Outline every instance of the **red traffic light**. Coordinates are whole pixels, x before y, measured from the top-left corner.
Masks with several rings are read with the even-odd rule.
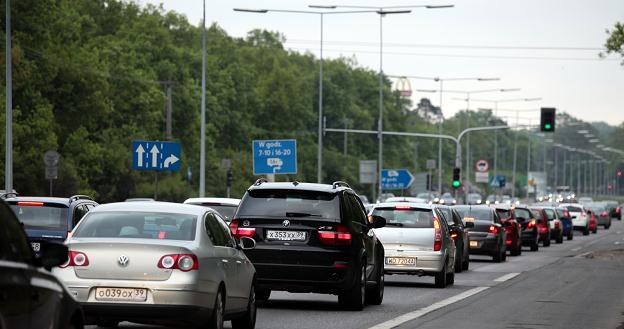
[[[617,171],[617,176],[620,177],[622,176],[622,172],[619,168]]]

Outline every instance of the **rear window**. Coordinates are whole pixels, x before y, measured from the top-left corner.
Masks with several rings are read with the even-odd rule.
[[[85,238],[129,238],[178,240],[183,240],[192,241],[195,237],[197,216],[186,214],[141,212],[91,212],[83,219],[77,229],[74,233],[74,237]]]
[[[239,217],[304,217],[313,219],[317,218],[322,219],[340,219],[340,204],[338,195],[334,193],[328,193],[315,191],[272,189],[249,190],[241,202],[237,215]]]
[[[538,209],[533,209],[532,211],[532,215],[533,213],[535,219],[540,220],[542,220],[543,219],[541,211]],[[529,217],[524,216],[520,216],[520,217],[529,218]]]
[[[412,209],[380,208],[376,208],[373,212],[374,215],[378,215],[384,217],[386,220],[386,226],[392,226],[410,228],[433,228],[433,212],[429,209]]]
[[[563,209],[556,208],[558,209],[556,209],[557,217],[561,218],[566,216],[565,215],[565,214]]]
[[[532,214],[528,209],[516,208],[515,211],[515,218],[519,218],[530,219],[532,218]],[[537,219],[541,219],[541,215],[540,217],[539,214],[535,214],[537,217],[538,215]]]
[[[572,206],[568,206],[565,208],[567,208],[569,212],[575,212],[579,213],[583,212],[581,208],[580,207]]]
[[[226,221],[226,222],[230,222],[232,219],[237,208],[237,206],[231,205],[213,204],[207,203],[203,203],[201,204],[196,204],[202,206],[209,207],[213,209],[219,213]]]
[[[16,215],[20,222],[24,223],[24,228],[29,229],[52,230],[67,231],[68,207],[61,204],[49,204],[41,202],[19,202],[10,205],[11,208]]]
[[[511,212],[509,210],[505,209],[496,209],[497,215],[498,213],[500,217],[504,219],[506,218],[510,218],[511,216]]]
[[[461,214],[462,218],[474,218],[475,220],[479,220],[492,222],[493,221],[491,209],[482,207],[472,207],[458,206],[454,208]]]

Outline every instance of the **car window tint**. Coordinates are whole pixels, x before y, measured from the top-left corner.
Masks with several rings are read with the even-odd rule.
[[[557,217],[561,218],[565,217],[565,214],[563,209],[558,208],[556,209]]]
[[[574,206],[567,206],[568,211],[571,212],[576,212],[578,213],[583,212],[582,208]]]
[[[197,216],[190,214],[150,212],[127,212],[107,211],[105,212],[89,212],[83,219],[81,225],[79,225],[74,233],[74,237],[89,238],[121,238],[134,239],[138,238],[147,239],[184,240],[191,241],[195,239]]]
[[[242,200],[237,213],[238,218],[247,217],[304,217],[307,219],[340,219],[340,204],[338,194],[325,192],[301,190],[269,189],[258,189],[249,191]]]
[[[453,219],[450,208],[438,208],[438,209],[440,212],[445,221],[449,226],[454,224]]]
[[[26,229],[55,230],[64,231],[68,230],[67,223],[68,211],[68,207],[64,205],[43,203],[44,202],[15,202],[11,204],[11,208],[17,217],[19,221],[23,223]]]
[[[226,234],[220,224],[220,220],[212,213],[208,213],[205,217],[205,224],[207,233],[212,242],[216,246],[229,246],[229,241],[227,233]]]
[[[455,224],[463,227],[463,223],[461,219],[461,217],[457,211],[453,210],[451,212],[453,217],[453,221]]]
[[[548,220],[552,220],[555,219],[555,214],[553,210],[551,209],[544,209],[544,211],[546,214]]]
[[[515,218],[523,218],[528,220],[529,219],[533,218],[540,219],[539,217],[533,217],[532,214],[536,216],[540,216],[540,213],[537,211],[531,212],[527,209],[520,208],[516,208],[514,212],[515,216]]]
[[[348,195],[348,199],[351,206],[351,210],[353,214],[353,219],[361,224],[366,225],[367,221],[365,211],[363,207],[356,196],[352,194],[346,194]]]
[[[216,218],[218,225],[219,223],[220,231],[224,234],[225,240],[225,245],[231,247],[236,247],[236,241],[232,235],[229,227],[222,216],[221,217],[219,213],[215,213],[212,215]]]
[[[413,208],[407,209],[397,209],[393,207],[386,207],[382,208],[374,208],[373,215],[383,216],[387,222],[386,226],[389,227],[422,228],[433,228],[433,213],[431,209],[417,209]]]
[[[31,262],[33,257],[33,252],[26,239],[26,236],[20,224],[16,219],[10,208],[1,203],[0,208],[0,225],[5,236],[0,235],[0,238],[4,241],[0,241],[0,259],[19,262]]]
[[[510,218],[511,216],[511,211],[507,209],[502,209],[498,208],[497,207],[496,212],[501,218]]]
[[[472,218],[475,220],[485,221],[492,222],[494,221],[492,214],[492,212],[489,207],[485,207],[481,206],[477,207],[459,206],[455,206],[456,210],[461,214],[464,220],[467,218]]]
[[[230,222],[231,221],[238,206],[234,205],[218,204],[212,203],[214,204],[208,203],[202,203],[200,205],[212,208],[213,209],[219,213],[226,222]]]
[[[73,226],[75,226],[82,218],[88,211],[88,209],[86,205],[79,205],[75,207],[74,214],[72,221]]]

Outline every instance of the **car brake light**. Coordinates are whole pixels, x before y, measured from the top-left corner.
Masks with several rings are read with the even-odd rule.
[[[89,260],[86,254],[82,252],[76,251],[69,251],[68,254],[68,261],[64,264],[60,265],[61,268],[70,267],[68,266],[79,267],[84,267],[89,265]]]
[[[158,268],[171,269],[178,269],[184,272],[187,272],[193,270],[198,270],[199,266],[198,258],[193,254],[168,254],[170,255],[165,255],[160,258],[157,265]]]
[[[442,233],[440,221],[437,217],[434,217],[434,222],[433,220],[434,228],[434,251],[440,251],[442,246]]]
[[[17,204],[19,206],[42,206],[45,204],[42,202],[24,201],[18,201]]]
[[[239,239],[244,236],[245,237],[253,238],[256,232],[256,228],[248,227],[240,227],[237,219],[233,219],[230,223],[229,227],[233,236],[237,239]]]
[[[601,212],[600,216],[602,217],[606,217],[607,216],[607,212],[606,211],[602,211],[604,212]]]
[[[532,228],[536,226],[537,224],[535,219],[533,219],[528,223],[527,227],[530,228]]]
[[[560,226],[560,222],[558,221],[557,220],[554,224],[555,228],[559,228]]]
[[[349,228],[343,225],[336,225],[336,231],[320,230],[318,232],[318,237],[321,244],[328,245],[338,246],[339,245],[350,245],[352,238]]]
[[[564,217],[568,217],[569,219],[570,215],[568,210],[564,210]]]
[[[616,212],[618,215],[621,211],[620,207],[616,207],[615,212],[616,210]]]
[[[452,233],[451,236],[452,239],[455,240],[456,240],[456,239],[458,235],[457,233]]]
[[[411,209],[411,206],[410,205],[398,204],[399,205],[395,205],[395,209],[400,210],[407,210]]]
[[[499,230],[500,229],[496,226],[492,225],[489,228],[488,232],[495,235],[498,234]]]

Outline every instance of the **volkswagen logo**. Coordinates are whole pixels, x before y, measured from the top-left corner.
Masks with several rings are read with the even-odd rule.
[[[118,261],[119,265],[123,267],[127,266],[128,262],[129,262],[129,258],[125,255],[122,255],[118,257]]]
[[[284,227],[286,227],[290,226],[290,221],[288,220],[284,220],[282,223]]]
[[[248,227],[250,224],[249,220],[244,220],[242,223],[242,224],[244,227]]]

